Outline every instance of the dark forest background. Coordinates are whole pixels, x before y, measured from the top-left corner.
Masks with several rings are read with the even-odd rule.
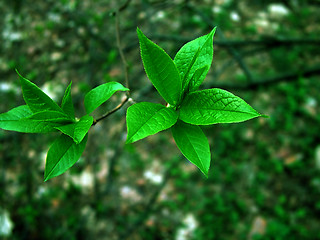
[[[136,101],[163,102],[147,78],[142,65],[136,32],[137,26],[172,57],[184,43],[209,32],[217,25],[214,41],[214,61],[202,88],[218,87],[228,90],[241,97],[260,112],[269,115],[268,119],[260,118],[237,124],[222,124],[203,128],[208,137],[212,153],[212,160],[208,179],[181,155],[168,130],[130,145],[125,145],[126,134],[125,115],[128,104],[111,116],[91,128],[87,148],[79,161],[67,173],[43,183],[43,176],[46,153],[57,134],[35,135],[0,130],[0,239],[137,239],[192,239],[283,240],[320,239],[320,80],[320,1],[304,0],[269,1],[261,0],[167,0],[123,0],[54,0],[38,1],[0,0],[0,113],[24,104],[15,67],[24,76],[38,85],[59,103],[68,84],[73,81],[72,93],[77,117],[84,114],[83,97],[90,89],[108,81],[118,81],[124,84],[125,74],[116,38],[118,32],[127,63],[132,98]],[[119,104],[124,95],[119,92],[93,114],[98,117]]]

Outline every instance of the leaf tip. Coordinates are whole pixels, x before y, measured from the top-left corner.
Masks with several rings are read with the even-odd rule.
[[[213,38],[214,35],[216,31],[217,27],[214,27],[209,34],[209,36]]]
[[[142,31],[138,28],[137,29],[137,33],[140,44],[142,40],[143,41],[145,39],[149,40]]]
[[[132,139],[132,136],[131,138],[127,138],[126,142],[124,143],[126,144],[130,144],[134,142]]]
[[[199,168],[205,177],[207,180],[208,178],[209,168],[207,169],[203,169]]]
[[[143,34],[141,30],[140,30],[138,26],[137,29],[136,29],[138,37],[142,34]]]
[[[20,78],[24,78],[22,76],[19,72],[17,68],[15,68],[16,73],[17,73]]]
[[[44,177],[43,183],[44,182],[46,182],[51,178],[45,174]]]
[[[128,135],[131,137],[127,137],[126,144],[131,144],[136,142],[144,138],[146,137],[140,138],[135,135],[130,136],[132,135]]]

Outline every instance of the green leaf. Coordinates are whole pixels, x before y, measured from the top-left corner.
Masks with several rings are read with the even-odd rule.
[[[208,141],[206,137],[199,126],[191,125],[178,120],[176,124],[171,128],[174,139],[178,147],[184,156],[191,162],[199,168],[206,177],[208,177],[208,172],[210,165],[211,156],[210,149]]]
[[[62,133],[55,141],[51,146],[48,152],[46,162],[45,168],[44,181],[46,181],[54,177],[59,176],[75,164],[80,157],[84,150],[86,145],[87,139],[87,134],[80,144],[76,144],[73,139],[63,134]]]
[[[147,102],[138,103],[133,105],[128,108],[126,117],[128,134],[127,139],[127,143],[131,143],[139,140],[146,137],[167,129],[174,125],[176,123],[178,116],[172,108],[168,108],[160,104],[156,104]]]
[[[188,92],[192,92],[198,90],[199,86],[201,85],[202,81],[199,80],[201,76],[202,76],[204,72],[208,70],[208,66],[205,66],[202,68],[197,69],[190,80],[190,82],[187,90]]]
[[[79,144],[83,139],[88,132],[93,122],[93,117],[88,115],[86,115],[81,118],[80,119],[78,122],[70,124],[57,127],[55,128],[61,131],[63,133],[67,135],[73,139],[75,143]]]
[[[17,72],[20,77],[20,81],[22,89],[24,99],[26,103],[29,107],[31,111],[35,113],[49,110],[54,111],[58,111],[63,112],[61,108],[47,95],[37,86],[33,83],[27,79],[21,76],[17,70]]]
[[[30,118],[33,114],[33,113],[27,105],[24,105],[17,107],[5,113],[0,114],[0,128],[7,130],[28,133],[45,133],[57,131],[54,127],[56,126],[60,126],[62,124],[58,123],[55,123],[45,122],[37,120],[31,119]]]
[[[245,121],[253,118],[261,116],[261,115],[243,100],[229,92],[221,89],[213,88],[215,89],[209,89],[193,92],[187,95],[181,105],[179,118],[183,121],[187,123],[198,125],[207,125],[219,123],[232,123]]]
[[[62,100],[61,107],[64,112],[70,116],[70,118],[74,119],[75,117],[75,113],[73,104],[71,96],[71,89],[72,81],[67,88],[65,92],[64,96]]]
[[[97,108],[111,97],[115,92],[120,91],[129,91],[129,89],[124,87],[124,86],[117,82],[110,82],[101,85],[93,89],[86,94],[84,102],[87,114],[91,113]]]
[[[189,84],[192,78],[188,77],[191,70],[194,65],[195,61],[197,60],[200,53],[200,48],[198,48],[194,54],[192,59],[191,60],[191,61],[187,67],[187,69],[183,75],[182,82],[182,89],[183,95],[188,92]]]
[[[72,120],[66,113],[54,111],[44,111],[42,112],[37,112],[27,118],[29,119],[39,121],[47,122],[68,123],[72,122]]]
[[[161,48],[146,37],[138,27],[137,32],[139,40],[141,52],[141,55],[145,70],[148,77],[161,96],[170,104],[174,106],[180,101],[182,86],[181,80],[177,69],[173,61],[167,53]]]
[[[177,53],[174,59],[176,65],[179,72],[180,76],[183,81],[183,90],[188,89],[189,82],[195,73],[198,69],[202,69],[200,76],[197,76],[197,81],[199,81],[199,85],[202,83],[208,72],[212,62],[213,56],[213,36],[215,32],[216,28],[215,28],[208,34],[203,36],[189,42],[184,45]]]

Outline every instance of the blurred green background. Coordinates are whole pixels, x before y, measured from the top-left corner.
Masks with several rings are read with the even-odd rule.
[[[87,147],[80,160],[66,173],[45,183],[43,177],[46,153],[56,134],[39,135],[18,133],[0,130],[0,239],[171,239],[181,240],[188,239],[272,239],[281,240],[320,239],[320,80],[320,2],[316,0],[267,1],[263,0],[171,0],[134,0],[130,1],[102,0],[50,0],[42,1],[0,0],[0,113],[24,103],[15,69],[38,85],[59,103],[69,82],[73,82],[72,92],[78,118],[84,114],[83,98],[86,92],[97,85],[110,81],[124,82],[124,72],[116,42],[115,12],[119,9],[119,26],[122,46],[129,66],[129,79],[132,98],[137,101],[163,102],[145,75],[141,61],[136,33],[137,26],[172,57],[184,43],[209,32],[214,26],[218,27],[214,40],[215,48],[213,64],[202,88],[219,87],[230,91],[244,99],[260,112],[269,115],[268,119],[260,118],[237,124],[222,124],[203,128],[210,142],[212,157],[209,179],[205,179],[199,170],[183,157],[175,145],[169,130],[130,145],[124,145],[126,136],[125,113],[129,104],[91,129]],[[94,113],[96,118],[119,104],[123,95],[119,93]]]

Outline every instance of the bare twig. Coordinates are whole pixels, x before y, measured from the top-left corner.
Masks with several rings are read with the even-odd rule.
[[[257,40],[214,40],[214,44],[220,47],[243,47],[262,46],[275,47],[280,46],[303,45],[320,45],[320,39],[311,39],[291,38],[287,38],[267,37],[262,37],[261,39]],[[194,39],[191,39],[193,38],[176,35],[165,35],[155,34],[151,36],[153,37],[151,38],[164,41],[175,41],[183,43],[186,43]]]
[[[121,154],[123,148],[122,141],[122,134],[120,134],[124,131],[125,125],[126,124],[123,124],[120,131],[119,132],[119,143],[117,144],[116,145],[114,153],[114,155],[110,158],[109,163],[108,173],[107,176],[105,190],[105,195],[109,195],[113,187],[115,178],[115,172],[117,160]]]
[[[116,39],[117,45],[123,66],[124,70],[125,78],[125,85],[128,89],[129,87],[129,81],[128,70],[128,66],[123,50],[121,46],[120,33],[120,29],[119,24],[120,26],[119,20],[120,22],[119,16],[119,12],[125,9],[129,4],[131,0],[127,0],[124,5],[121,6],[115,13],[116,18],[115,23],[116,35]],[[97,124],[100,121],[106,118],[112,114],[120,109],[129,99],[130,94],[129,91],[126,91],[126,98],[117,106],[113,109],[94,121],[92,125],[93,126]]]
[[[117,106],[113,109],[108,112],[99,118],[95,120],[94,121],[92,125],[93,126],[95,125],[100,121],[106,118],[117,111],[122,108],[125,103],[129,100],[128,96],[126,96],[124,100]]]
[[[125,85],[128,89],[129,87],[129,78],[128,73],[129,67],[124,54],[123,49],[121,45],[120,30],[120,22],[119,11],[117,11],[115,16],[116,16],[115,24],[116,34],[116,39],[117,45],[119,52],[123,65],[125,77]],[[126,91],[126,95],[129,96],[129,90],[127,93]]]
[[[117,11],[111,12],[111,14],[109,15],[113,16],[117,15],[117,13],[122,11],[126,9],[129,5],[131,1],[132,0],[125,0],[127,1],[116,10]]]
[[[302,71],[299,71],[283,74],[273,77],[257,80],[255,80],[246,84],[240,83],[242,84],[217,84],[217,83],[206,86],[210,88],[215,87],[228,89],[245,90],[252,90],[256,89],[261,86],[265,87],[271,85],[276,84],[282,82],[289,82],[297,80],[300,76],[308,77],[320,74],[320,66],[316,66]]]
[[[222,47],[226,47],[230,46],[237,47],[244,47],[249,46],[260,45],[272,47],[280,46],[301,45],[320,45],[320,39],[307,39],[293,38],[289,38],[283,39],[275,37],[266,37],[259,40],[241,40],[243,41],[236,40],[216,41],[214,43]]]
[[[171,160],[167,162],[165,171],[163,181],[159,186],[153,193],[145,205],[142,212],[138,215],[136,219],[132,224],[127,227],[125,231],[123,231],[122,235],[121,233],[118,239],[124,240],[129,238],[133,233],[139,229],[152,213],[156,210],[155,208],[155,204],[161,192],[167,184],[170,179],[172,175],[172,168],[176,168],[176,164],[182,159],[184,159],[185,158],[181,156],[181,157],[174,160],[172,158]]]
[[[133,232],[137,230],[146,220],[152,212],[154,210],[153,208],[155,203],[158,198],[159,195],[163,189],[166,185],[170,177],[170,173],[171,169],[169,167],[166,171],[165,175],[164,180],[161,184],[155,191],[148,201],[143,209],[143,211],[134,223],[130,226],[127,229],[123,234],[120,234],[119,239],[124,240],[131,236]]]
[[[231,46],[227,46],[227,50],[234,58],[238,63],[241,69],[242,69],[246,76],[249,81],[252,82],[253,78],[251,73],[238,51]],[[209,28],[213,28],[214,27],[212,23],[213,21],[192,5],[188,4],[187,6],[190,10],[194,12],[198,15],[211,27]],[[222,40],[224,41],[225,39],[225,37],[223,33],[220,29],[217,29],[217,33]]]

